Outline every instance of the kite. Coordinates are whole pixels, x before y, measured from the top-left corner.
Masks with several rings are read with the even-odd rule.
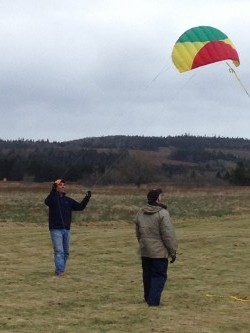
[[[176,67],[181,73],[202,66],[225,60],[232,60],[235,66],[239,66],[240,63],[238,53],[230,39],[224,33],[217,29],[213,27],[207,26],[199,26],[190,29],[183,33],[179,38],[175,44],[173,48],[172,55],[172,59]]]

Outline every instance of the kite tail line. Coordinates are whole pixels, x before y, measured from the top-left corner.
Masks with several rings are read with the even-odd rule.
[[[243,84],[241,80],[234,69],[232,68],[228,62],[225,63],[228,65],[230,73],[233,73],[243,89],[250,99],[250,95],[249,93]]]

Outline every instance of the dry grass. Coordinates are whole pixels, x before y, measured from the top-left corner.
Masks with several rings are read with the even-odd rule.
[[[250,304],[249,283],[250,270],[249,265],[249,193],[244,189],[219,189],[185,191],[178,189],[172,189],[172,195],[169,199],[174,216],[179,243],[178,259],[176,263],[170,266],[168,283],[162,298],[163,306],[156,308],[148,308],[142,301],[141,271],[133,225],[129,222],[144,198],[144,189],[133,194],[129,188],[103,188],[97,189],[90,207],[85,213],[76,215],[72,231],[72,240],[71,253],[66,275],[61,278],[53,276],[53,265],[52,250],[46,222],[47,209],[37,202],[47,194],[44,188],[32,188],[21,195],[19,190],[1,190],[0,221],[1,240],[0,245],[0,260],[1,264],[0,287],[1,296],[0,309],[0,333],[18,333],[53,332],[66,333],[108,333],[126,332],[151,333],[222,333],[249,332],[249,320],[248,316]],[[28,223],[24,221],[25,211],[21,221],[17,220],[23,206],[28,207],[35,207],[36,223],[32,223],[32,210],[25,210]],[[232,206],[231,213],[223,214],[219,217],[207,212],[218,204],[225,213]],[[190,213],[198,205],[205,214],[198,216],[199,212]],[[71,187],[73,197],[80,196],[79,189]],[[8,220],[3,216],[7,204],[9,212]],[[185,210],[178,207],[182,204],[185,206]],[[205,212],[205,201],[209,208]],[[95,217],[91,222],[91,215],[95,213]],[[237,296],[235,300],[229,296]]]

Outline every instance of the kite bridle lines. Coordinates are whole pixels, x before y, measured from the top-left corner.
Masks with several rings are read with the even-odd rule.
[[[229,68],[229,72],[233,74],[234,74],[234,75],[240,84],[241,86],[248,96],[250,99],[250,95],[249,93],[243,84],[241,80],[236,72],[227,61],[226,63]]]

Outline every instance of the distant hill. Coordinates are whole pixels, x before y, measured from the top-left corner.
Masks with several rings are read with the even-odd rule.
[[[0,140],[0,179],[35,181],[48,181],[60,177],[65,177],[69,180],[74,181],[82,180],[91,184],[102,183],[134,183],[138,185],[144,183],[153,182],[192,183],[199,185],[205,183],[220,183],[224,181],[232,181],[232,174],[239,166],[243,167],[246,178],[250,167],[250,140],[241,138],[207,137],[185,135],[179,136],[158,137],[128,136],[115,135],[117,136],[94,137],[62,142],[36,141],[22,139],[13,141]]]

